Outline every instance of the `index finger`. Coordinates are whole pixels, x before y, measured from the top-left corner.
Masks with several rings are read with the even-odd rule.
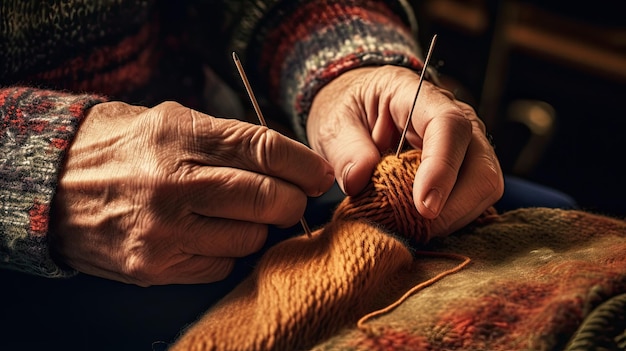
[[[330,188],[334,181],[334,170],[327,161],[317,153],[305,145],[266,127],[235,120],[215,118],[208,116],[200,116],[194,127],[201,137],[197,139],[199,143],[199,149],[203,151],[204,156],[210,165],[239,168],[279,178],[298,186],[309,196],[319,196]]]
[[[435,218],[441,211],[454,187],[472,137],[472,124],[463,111],[450,97],[439,89],[426,89],[427,93],[419,97],[417,104],[421,107],[417,109],[419,116],[413,116],[412,125],[420,136],[421,134],[422,160],[415,177],[413,193],[415,204],[420,214],[428,218]]]

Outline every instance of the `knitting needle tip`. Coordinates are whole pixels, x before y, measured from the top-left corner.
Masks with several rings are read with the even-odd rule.
[[[232,54],[236,67],[245,87],[245,88],[252,103],[256,114],[259,121],[263,126],[267,126],[267,124],[260,109],[260,107],[254,94],[252,90],[251,85],[249,81],[237,54],[234,51]]]
[[[257,117],[259,120],[260,124],[267,127],[267,124],[260,109],[259,105],[255,96],[252,90],[251,85],[249,81],[238,56],[234,51],[232,55],[233,60],[237,68],[239,74],[244,84],[246,90],[255,110]],[[312,237],[311,231],[304,217],[302,217],[300,222],[308,238]]]
[[[303,228],[307,237],[311,238],[312,237],[312,233],[310,227],[309,227],[307,222],[303,216],[300,221],[301,225]]]
[[[426,58],[422,70],[422,72],[419,79],[418,86],[416,91],[411,109],[407,117],[404,127],[402,131],[401,137],[395,156],[398,157],[402,151],[408,129],[411,119],[416,103],[423,81],[427,73],[428,66],[434,47],[437,38],[437,34],[435,34],[432,39],[430,44]]]

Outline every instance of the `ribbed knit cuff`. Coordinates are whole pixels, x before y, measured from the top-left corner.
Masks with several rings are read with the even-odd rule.
[[[269,30],[265,39],[266,50],[261,51],[260,67],[268,67],[270,91],[279,93],[272,98],[278,101],[293,120],[294,128],[299,137],[305,140],[306,121],[314,96],[325,84],[346,71],[359,67],[377,65],[396,65],[421,70],[422,66],[421,56],[415,33],[402,18],[413,18],[411,13],[396,14],[383,2],[353,0],[347,1],[319,0],[306,3],[294,8],[293,12]]]
[[[88,108],[104,100],[104,98],[91,95],[75,95],[31,88],[16,87],[0,89],[0,115],[1,119],[0,140],[0,267],[47,277],[68,277],[77,273],[73,270],[61,267],[54,262],[49,251],[47,236],[49,223],[50,206],[57,184],[62,162],[68,148],[75,134],[79,123]]]

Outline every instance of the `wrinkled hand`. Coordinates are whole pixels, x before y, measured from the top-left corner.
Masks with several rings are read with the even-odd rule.
[[[415,177],[413,188],[413,197],[416,208],[425,218],[434,219],[431,230],[433,236],[447,235],[472,221],[502,196],[504,185],[502,171],[494,151],[486,137],[485,127],[471,106],[455,99],[453,94],[424,80],[420,91],[406,139],[412,147],[422,149],[422,161]],[[307,136],[312,147],[328,159],[335,169],[335,175],[340,186],[347,195],[355,195],[366,186],[382,154],[396,151],[401,133],[413,103],[420,76],[409,69],[391,66],[354,69],[346,72],[325,86],[316,96],[310,111],[307,129]]]
[[[260,250],[267,236],[267,224],[286,226],[295,225],[305,212],[307,196],[319,196],[334,183],[333,169],[325,160],[307,147],[267,128],[234,120],[213,118],[169,101],[150,109],[112,101],[92,107],[82,124],[70,149],[54,202],[51,240],[53,251],[63,262],[84,273],[143,286],[176,283],[203,283],[222,279],[232,270],[234,259]]]

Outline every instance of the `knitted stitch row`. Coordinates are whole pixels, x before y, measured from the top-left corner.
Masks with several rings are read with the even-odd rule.
[[[624,310],[619,310],[626,300],[620,297],[626,293],[626,221],[579,211],[532,208],[497,214],[491,211],[456,234],[445,238],[426,238],[427,221],[405,208],[411,201],[414,171],[419,164],[420,152],[410,151],[398,158],[391,154],[381,161],[369,187],[357,200],[347,198],[337,209],[334,217],[326,226],[314,232],[311,239],[304,236],[292,238],[273,247],[264,255],[252,275],[184,332],[172,350],[469,350],[521,350],[606,349],[623,349],[626,327]],[[388,179],[404,180],[404,185],[388,183]],[[465,256],[472,260],[469,265],[460,261]],[[364,199],[378,199],[369,205]]]

